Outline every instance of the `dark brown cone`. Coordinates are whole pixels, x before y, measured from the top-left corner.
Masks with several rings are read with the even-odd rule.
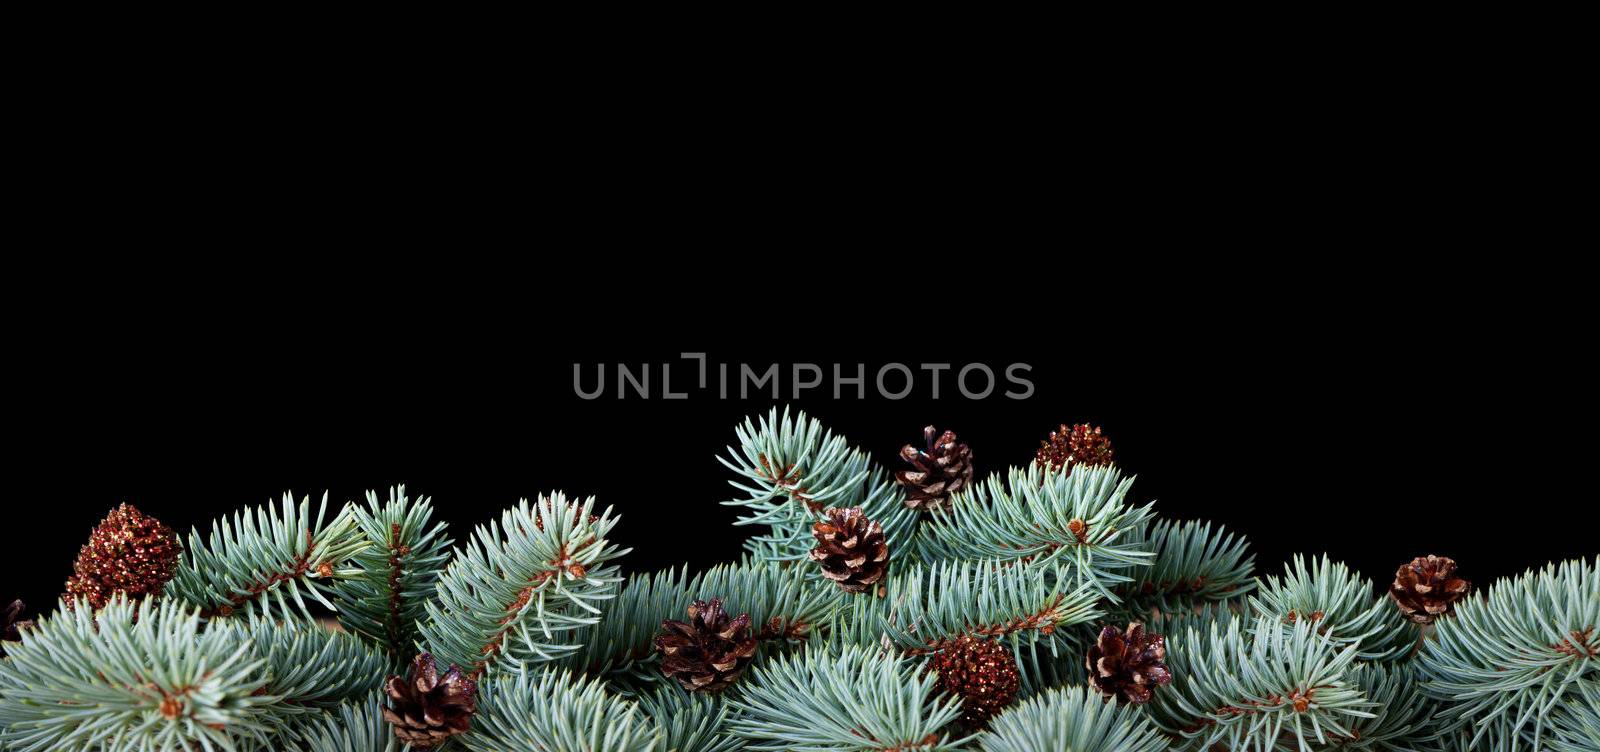
[[[1108,438],[1103,435],[1099,427],[1093,427],[1088,424],[1077,424],[1070,427],[1062,423],[1058,431],[1051,432],[1047,441],[1043,441],[1036,455],[1036,462],[1042,468],[1054,471],[1065,469],[1070,472],[1071,468],[1079,466],[1100,466],[1112,463],[1114,451]]]
[[[1456,603],[1471,592],[1471,582],[1455,576],[1456,564],[1451,558],[1429,555],[1417,558],[1398,569],[1395,580],[1390,589],[1390,596],[1405,617],[1414,623],[1429,624],[1440,616],[1452,613]]]
[[[884,536],[878,523],[867,519],[860,508],[827,509],[828,520],[814,523],[813,534],[819,544],[809,552],[812,559],[820,563],[823,576],[833,581],[843,590],[853,593],[866,591],[884,577],[888,564],[888,551]]]
[[[1009,650],[993,640],[964,635],[959,638],[940,642],[932,656],[931,667],[939,676],[941,689],[962,697],[962,719],[969,728],[980,728],[995,714],[1016,700],[1020,687],[1020,677],[1016,662]]]
[[[1155,687],[1168,684],[1172,678],[1164,664],[1165,644],[1163,635],[1147,633],[1141,623],[1133,622],[1123,632],[1112,626],[1104,627],[1095,644],[1090,647],[1086,662],[1090,686],[1108,697],[1118,698],[1119,702],[1143,704],[1150,700]]]
[[[441,676],[432,654],[423,653],[416,656],[406,678],[391,675],[383,685],[388,702],[382,709],[382,716],[393,728],[396,738],[414,748],[427,749],[440,745],[450,737],[468,731],[475,710],[476,684],[453,665]]]
[[[78,597],[86,597],[95,609],[103,608],[114,593],[123,592],[132,600],[161,595],[165,585],[174,576],[183,547],[176,534],[158,520],[142,513],[131,505],[124,503],[108,515],[92,533],[88,542],[82,547],[74,565],[74,573],[66,583],[66,599],[69,605]]]
[[[678,681],[686,690],[713,693],[722,691],[734,682],[754,657],[758,641],[751,635],[750,618],[747,613],[731,619],[723,609],[723,600],[713,597],[709,602],[695,601],[688,609],[688,621],[662,620],[662,632],[653,643],[663,655],[660,667],[665,675]]]
[[[15,642],[20,641],[22,632],[33,626],[33,621],[21,619],[27,608],[22,600],[15,600],[0,613],[0,638],[7,642]],[[4,646],[0,644],[0,657],[4,657],[6,653]]]
[[[915,469],[896,472],[896,481],[907,489],[906,506],[923,511],[933,511],[943,509],[948,505],[951,495],[965,488],[970,484],[973,473],[970,448],[964,443],[959,443],[953,430],[938,434],[932,425],[924,428],[925,449],[918,449],[909,443],[901,451],[901,457]]]

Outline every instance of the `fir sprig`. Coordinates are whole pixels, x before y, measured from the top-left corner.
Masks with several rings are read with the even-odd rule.
[[[730,725],[733,733],[749,741],[748,749],[762,751],[846,752],[856,750],[896,750],[930,752],[958,749],[968,738],[953,738],[948,727],[959,715],[960,701],[936,693],[937,677],[922,670],[918,663],[894,653],[856,646],[832,647],[818,643],[799,653],[779,657],[760,666],[742,692],[729,700],[739,712]]]
[[[218,519],[205,539],[197,530],[191,533],[173,581],[167,586],[167,594],[198,606],[207,618],[259,613],[311,617],[306,595],[329,609],[336,608],[323,592],[333,580],[357,575],[360,571],[350,568],[346,562],[369,545],[361,536],[354,534],[356,524],[345,507],[328,520],[327,494],[312,515],[309,496],[297,503],[286,493],[279,505],[267,504]]]
[[[367,546],[355,555],[351,564],[357,573],[335,584],[334,595],[341,626],[375,644],[397,668],[413,658],[419,638],[418,625],[426,616],[426,603],[435,595],[437,581],[450,560],[452,541],[447,535],[445,523],[432,521],[433,509],[429,498],[409,499],[403,485],[391,488],[386,501],[380,502],[375,492],[367,492],[366,505],[352,504],[349,511],[356,527]]]
[[[1072,752],[1162,752],[1168,748],[1167,739],[1133,706],[1122,706],[1080,686],[1051,690],[997,715],[977,740],[977,747],[984,752],[1040,752],[1046,750],[1066,750]]]
[[[1081,579],[1115,601],[1114,588],[1133,582],[1130,570],[1150,565],[1155,555],[1143,545],[1143,528],[1153,514],[1152,505],[1135,506],[1125,500],[1134,481],[1112,466],[1078,468],[1067,474],[1031,467],[1011,469],[1004,478],[992,476],[969,492],[958,494],[948,511],[934,512],[919,541],[921,555],[928,559],[993,560],[1017,561],[1038,565],[1059,564],[1071,567]]]
[[[456,665],[476,678],[497,663],[532,664],[552,661],[577,651],[582,647],[573,634],[599,621],[603,603],[616,595],[621,579],[614,561],[627,552],[606,539],[616,522],[609,509],[593,516],[594,499],[570,500],[558,493],[540,497],[532,504],[525,500],[505,512],[499,522],[479,527],[438,581],[437,597],[426,604],[428,619],[421,630],[425,642],[441,664]]]
[[[237,749],[246,744],[264,744],[289,721],[290,711],[268,689],[273,679],[266,657],[257,651],[245,631],[231,626],[205,630],[198,610],[180,601],[130,603],[120,594],[97,614],[84,600],[71,609],[62,608],[23,634],[21,642],[10,647],[0,669],[0,742],[18,752],[79,749],[112,752],[190,749]]]
[[[1445,702],[1436,720],[1447,732],[1470,726],[1470,744],[1487,746],[1525,737],[1536,748],[1550,734],[1546,715],[1583,684],[1600,678],[1600,580],[1594,560],[1573,560],[1492,584],[1486,596],[1476,596],[1459,604],[1453,616],[1435,621],[1435,634],[1425,644],[1418,657],[1427,695]]]

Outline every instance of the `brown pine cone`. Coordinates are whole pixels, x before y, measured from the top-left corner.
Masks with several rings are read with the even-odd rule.
[[[888,552],[884,536],[878,523],[867,519],[860,508],[830,509],[826,511],[828,519],[814,524],[812,533],[819,544],[810,551],[811,558],[820,563],[823,576],[833,581],[843,590],[853,593],[864,592],[884,577],[888,564]]]
[[[714,693],[724,690],[734,682],[754,657],[758,641],[751,635],[750,618],[747,613],[731,619],[723,609],[723,600],[713,597],[709,602],[695,601],[688,609],[689,621],[662,620],[663,633],[656,637],[653,644],[663,655],[661,669],[665,675],[678,681],[686,690]]]
[[[1099,466],[1111,464],[1114,452],[1109,439],[1103,435],[1100,428],[1085,423],[1071,426],[1061,424],[1059,430],[1050,433],[1049,440],[1041,442],[1041,447],[1036,454],[1036,462],[1040,467],[1053,471],[1065,469],[1069,472],[1073,466]]]
[[[906,506],[927,512],[945,508],[952,495],[970,484],[973,474],[970,448],[964,443],[959,443],[953,430],[937,434],[934,426],[930,425],[923,430],[926,449],[918,449],[910,443],[902,448],[900,457],[916,469],[898,471],[895,476],[898,483],[907,489]]]
[[[1020,675],[1015,660],[1010,651],[994,640],[977,638],[971,635],[964,635],[956,639],[940,642],[932,656],[930,667],[939,675],[941,688],[962,698],[962,719],[969,728],[981,728],[990,718],[1015,700],[1020,688]]]
[[[74,564],[74,574],[67,580],[65,597],[70,607],[76,597],[86,597],[95,610],[104,607],[114,593],[123,592],[131,599],[161,595],[165,585],[174,576],[183,548],[175,532],[153,517],[145,515],[131,505],[124,503],[108,515],[92,533],[88,543],[83,546]]]
[[[1104,627],[1095,644],[1089,648],[1086,661],[1089,685],[1108,697],[1114,697],[1131,704],[1143,704],[1150,701],[1154,687],[1168,684],[1172,678],[1164,664],[1165,644],[1163,635],[1146,632],[1142,623],[1133,622],[1123,632],[1112,626]]]
[[[1417,558],[1399,568],[1389,594],[1405,617],[1416,624],[1430,624],[1438,617],[1453,612],[1455,603],[1470,594],[1471,582],[1455,576],[1456,564],[1451,558],[1429,555]]]
[[[389,676],[383,688],[390,702],[382,710],[383,719],[391,725],[398,740],[420,750],[439,746],[450,737],[468,731],[475,710],[476,684],[452,665],[443,676],[439,675],[437,664],[431,654],[423,653],[416,656],[408,674],[404,679],[398,676]]]

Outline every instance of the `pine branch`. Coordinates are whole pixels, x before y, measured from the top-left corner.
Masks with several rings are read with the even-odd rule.
[[[750,750],[822,752],[871,749],[880,752],[932,752],[958,749],[968,738],[952,740],[944,729],[959,716],[960,700],[935,694],[937,678],[897,654],[853,646],[830,648],[818,643],[799,653],[780,657],[757,668],[731,703],[740,713],[730,724],[731,733],[748,740]]]
[[[1166,664],[1175,680],[1156,692],[1147,708],[1153,721],[1177,741],[1174,748],[1194,752],[1209,750],[1222,743],[1225,749],[1268,750],[1280,745],[1303,752],[1353,737],[1352,724],[1374,717],[1371,703],[1350,678],[1351,670],[1359,645],[1353,643],[1341,649],[1315,632],[1310,621],[1300,621],[1287,630],[1268,618],[1249,623],[1235,617],[1211,623],[1207,631],[1190,627],[1177,634],[1167,633]]]
[[[292,619],[275,622],[253,616],[247,624],[235,626],[232,620],[212,625],[207,629],[242,629],[247,635],[256,654],[265,658],[270,679],[262,691],[279,699],[277,707],[286,715],[318,714],[378,689],[384,679],[388,666],[384,656],[371,651],[363,641],[350,634],[331,632],[318,623]]]
[[[601,680],[574,676],[565,671],[529,670],[500,672],[486,680],[479,688],[477,712],[472,730],[461,737],[462,746],[474,752],[506,752],[510,750],[537,750],[541,752],[652,752],[666,749],[662,744],[663,730],[654,724],[636,704],[607,692]]]
[[[938,641],[966,634],[1009,640],[1013,645],[1049,641],[1064,628],[1091,621],[1100,616],[1095,591],[1086,583],[1076,584],[1057,566],[996,562],[914,565],[887,579],[885,598],[853,598],[841,639],[858,644],[873,644],[883,640],[903,650],[919,652],[931,649]]]
[[[374,692],[361,699],[345,703],[332,712],[320,716],[298,734],[305,747],[304,752],[401,752],[404,747],[395,737],[390,726],[383,719],[381,714],[382,696],[380,692]]]
[[[1594,752],[1596,740],[1600,740],[1600,680],[1590,679],[1579,683],[1575,690],[1567,692],[1551,718],[1551,733],[1547,741],[1552,752]]]
[[[1427,640],[1418,656],[1427,695],[1446,702],[1437,719],[1442,729],[1453,731],[1471,725],[1469,745],[1487,745],[1520,737],[1537,747],[1550,733],[1545,716],[1583,682],[1600,678],[1600,579],[1594,561],[1573,560],[1492,584],[1487,594],[1460,602],[1453,617],[1437,619],[1433,639]]]
[[[1136,567],[1130,571],[1131,581],[1113,588],[1122,601],[1120,611],[1137,620],[1152,611],[1183,611],[1208,603],[1236,598],[1253,590],[1256,585],[1253,575],[1254,557],[1245,538],[1201,522],[1179,522],[1163,519],[1155,522],[1139,538],[1138,547],[1155,553],[1151,567]]]
[[[734,752],[745,748],[744,740],[726,735],[723,731],[734,712],[722,696],[687,692],[675,683],[666,682],[637,697],[639,708],[662,730],[662,748],[674,752]]]
[[[438,581],[437,597],[426,604],[429,620],[421,630],[428,647],[442,664],[458,666],[478,679],[492,666],[503,662],[535,664],[559,659],[581,649],[573,633],[598,621],[605,601],[615,597],[622,578],[612,562],[628,551],[619,549],[605,538],[617,522],[609,510],[592,517],[593,498],[573,502],[558,493],[531,504],[526,500],[503,513],[501,522],[479,527]]]
[[[766,525],[769,531],[751,537],[745,547],[760,559],[780,561],[803,561],[814,544],[810,528],[827,508],[861,507],[866,517],[880,524],[892,552],[910,551],[911,538],[918,522],[918,512],[905,506],[903,492],[888,473],[871,460],[864,451],[849,446],[845,439],[825,430],[819,421],[785,410],[781,417],[775,408],[757,424],[747,420],[735,430],[741,446],[728,449],[728,457],[717,459],[742,478],[729,483],[744,495],[722,504],[747,507],[752,513],[740,518],[736,525]]]
[[[1163,752],[1168,748],[1166,739],[1134,706],[1121,706],[1081,687],[1052,690],[1002,712],[990,721],[988,729],[977,738],[977,747],[985,752],[1041,752],[1047,750],[1067,750],[1071,752]]]
[[[1153,514],[1152,505],[1133,507],[1124,501],[1134,479],[1124,478],[1114,466],[1077,468],[1069,474],[1044,471],[1034,465],[1025,469],[1012,468],[1004,480],[994,475],[956,498],[948,511],[934,512],[930,523],[923,528],[921,552],[928,559],[1006,560],[1070,566],[1106,596],[1115,600],[1114,587],[1132,582],[1130,570],[1149,565],[1155,555],[1145,547],[1143,527]]]
[[[8,657],[0,665],[0,740],[12,751],[91,749],[113,752],[176,749],[234,749],[248,743],[265,744],[283,721],[280,697],[266,693],[272,679],[266,658],[256,652],[244,630],[228,627],[202,630],[199,612],[175,600],[156,605],[147,599],[135,606],[118,594],[98,615],[82,600],[71,610],[64,606],[23,634],[21,642],[8,646]]]
[[[394,667],[401,666],[415,655],[420,623],[426,615],[425,603],[434,596],[438,579],[450,560],[452,540],[447,536],[445,523],[431,523],[433,511],[429,498],[408,499],[403,485],[391,488],[386,502],[380,502],[374,492],[368,492],[366,506],[351,504],[351,517],[368,547],[355,555],[352,564],[358,573],[335,584],[334,594],[342,627],[369,640],[388,655]]]
[[[682,620],[691,602],[720,597],[731,614],[749,613],[755,634],[766,642],[791,642],[806,638],[814,629],[831,622],[843,598],[830,583],[810,582],[801,568],[783,566],[777,563],[746,560],[738,564],[717,566],[691,577],[686,568],[632,576],[618,597],[606,603],[599,623],[589,628],[583,638],[584,649],[573,656],[567,664],[594,674],[624,674],[648,681],[661,678],[654,668],[659,659],[651,643],[666,619]]]
[[[1438,705],[1422,695],[1413,663],[1370,663],[1353,665],[1349,679],[1375,704],[1369,709],[1375,717],[1368,719],[1357,719],[1351,722],[1351,736],[1334,739],[1332,747],[1338,750],[1385,752],[1441,752],[1444,748],[1431,719]]]
[[[353,520],[344,509],[325,525],[328,501],[325,493],[314,517],[308,496],[297,505],[287,493],[278,507],[268,504],[218,519],[213,525],[209,538],[203,541],[198,531],[191,532],[176,574],[166,593],[200,607],[207,618],[260,612],[271,617],[275,603],[279,614],[311,617],[302,595],[307,595],[331,609],[335,606],[324,596],[325,582],[358,574],[344,564],[368,545],[355,531]]]
[[[1308,568],[1303,557],[1296,555],[1282,579],[1271,575],[1261,582],[1257,595],[1250,597],[1251,606],[1256,615],[1288,625],[1308,620],[1318,633],[1328,637],[1338,646],[1358,644],[1358,660],[1390,660],[1407,655],[1415,643],[1416,631],[1372,582],[1326,556],[1313,560]]]

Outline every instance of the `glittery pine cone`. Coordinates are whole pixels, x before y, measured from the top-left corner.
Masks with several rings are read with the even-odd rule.
[[[956,639],[942,641],[933,653],[930,667],[939,677],[941,689],[962,698],[962,720],[970,729],[984,726],[990,718],[1015,700],[1020,688],[1020,676],[1017,665],[1010,651],[994,640],[965,635]]]
[[[153,517],[147,516],[131,505],[124,503],[108,515],[92,533],[88,543],[83,546],[74,564],[74,574],[67,580],[65,597],[70,605],[75,598],[86,597],[94,609],[103,608],[115,593],[120,592],[135,600],[148,596],[160,596],[167,582],[174,576],[183,547],[174,531]]]
[[[1095,644],[1091,646],[1087,654],[1088,681],[1091,687],[1103,694],[1131,704],[1144,704],[1150,700],[1155,687],[1168,684],[1172,677],[1164,664],[1165,652],[1165,641],[1162,635],[1145,632],[1143,624],[1134,622],[1123,632],[1112,626],[1104,627]]]
[[[467,731],[470,727],[476,701],[476,684],[453,665],[441,676],[436,661],[430,653],[416,655],[407,677],[390,676],[383,686],[389,702],[382,708],[383,719],[392,726],[397,740],[418,749],[428,749],[440,745],[450,737]]]
[[[695,601],[688,609],[688,621],[662,620],[662,632],[653,642],[662,655],[661,668],[665,675],[677,681],[685,690],[712,693],[723,691],[736,680],[754,657],[758,641],[751,635],[749,615],[745,613],[731,619],[723,609],[723,600],[713,597],[709,602]]]
[[[1407,620],[1420,624],[1430,624],[1438,617],[1452,613],[1456,603],[1471,592],[1471,582],[1455,576],[1456,564],[1451,558],[1429,555],[1417,558],[1398,569],[1395,580],[1390,589],[1390,596]]]
[[[814,523],[813,534],[818,543],[810,552],[811,559],[820,563],[823,576],[834,582],[843,590],[853,593],[863,592],[884,578],[888,564],[888,549],[879,524],[866,518],[860,508],[827,509],[828,520]]]
[[[22,600],[15,600],[0,613],[0,639],[6,642],[15,642],[20,641],[22,632],[33,626],[33,621],[21,618],[27,609]],[[0,657],[4,657],[6,653],[4,646],[0,644]]]
[[[1113,449],[1108,438],[1103,435],[1099,427],[1093,427],[1088,424],[1077,424],[1070,427],[1062,423],[1058,431],[1051,432],[1047,441],[1043,441],[1036,455],[1036,462],[1040,467],[1053,471],[1067,470],[1079,466],[1098,466],[1110,464],[1113,458]]]
[[[931,424],[923,429],[925,450],[908,444],[901,449],[901,458],[915,469],[898,471],[895,475],[897,482],[907,489],[905,504],[909,507],[923,511],[935,511],[946,507],[952,495],[968,486],[972,478],[971,451],[967,444],[958,442],[956,434],[948,430],[939,435]]]

